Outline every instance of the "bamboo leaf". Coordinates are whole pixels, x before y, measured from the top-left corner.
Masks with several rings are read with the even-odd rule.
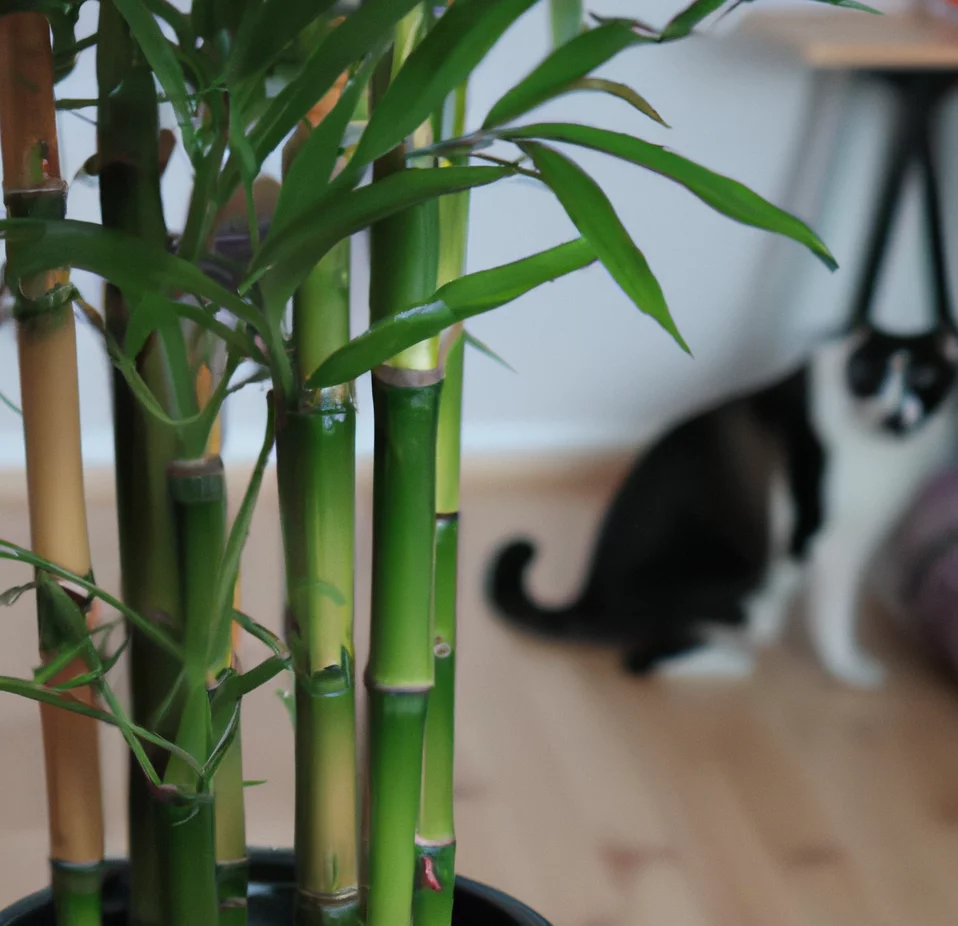
[[[37,594],[45,599],[45,606],[39,610],[59,624],[58,631],[64,634],[64,639],[86,643],[84,660],[91,669],[90,677],[94,688],[106,703],[128,746],[143,770],[154,784],[159,784],[159,776],[145,752],[133,726],[112,690],[104,678],[105,672],[98,653],[87,630],[84,616],[77,602],[56,582],[48,575],[40,571],[37,576],[38,590]],[[45,631],[41,625],[41,637]]]
[[[304,29],[334,6],[335,0],[266,0],[251,10],[247,9],[240,22],[240,26],[227,65],[227,82],[232,85],[244,78],[266,69],[296,37]]]
[[[480,353],[514,373],[518,372],[508,362],[486,344],[469,332],[464,330],[464,335],[465,343],[475,349]]]
[[[550,15],[552,30],[553,42],[556,47],[561,46],[574,37],[582,30],[583,5],[582,0],[550,0]]]
[[[203,767],[202,776],[207,780],[212,777],[235,736],[239,721],[241,698],[260,687],[290,666],[288,659],[273,655],[242,675],[229,668],[212,691],[210,702],[211,728],[215,745]]]
[[[306,141],[297,153],[284,177],[276,207],[271,220],[269,234],[276,234],[293,220],[317,205],[328,193],[330,179],[340,153],[347,127],[372,73],[373,59],[349,80],[334,108],[310,133]]]
[[[718,174],[669,150],[622,133],[571,124],[544,124],[503,132],[502,137],[517,141],[532,138],[568,143],[603,152],[649,169],[681,184],[711,207],[726,216],[747,225],[786,236],[804,245],[832,270],[837,264],[825,244],[804,222],[772,204],[739,182]]]
[[[511,121],[540,105],[568,91],[575,82],[580,80],[627,48],[643,44],[654,44],[655,38],[637,33],[623,23],[609,22],[582,33],[554,51],[524,79],[500,98],[492,107],[483,123],[483,129],[499,126]]]
[[[219,338],[238,356],[265,364],[266,360],[252,338],[242,329],[232,327],[215,318],[207,309],[194,304],[165,298],[155,293],[146,293],[135,305],[125,332],[124,348],[129,357],[137,356],[151,333],[157,328],[163,319],[182,318],[190,321]]]
[[[661,289],[644,256],[632,240],[606,195],[595,181],[579,167],[559,152],[535,142],[522,142],[519,147],[532,158],[544,181],[552,190],[579,231],[592,246],[605,267],[623,290],[640,310],[654,318],[676,341],[684,350],[689,351],[670,314]]]
[[[241,554],[247,538],[265,470],[274,442],[274,415],[272,395],[267,399],[267,420],[263,443],[241,504],[230,530],[218,571],[216,594],[213,605],[213,630],[210,636],[210,656],[225,650],[225,642],[228,638],[233,615],[232,603],[239,571]]]
[[[690,34],[695,27],[705,19],[724,5],[729,0],[696,0],[673,17],[662,31],[661,36],[661,41],[673,41],[685,37]]]
[[[16,248],[16,262],[9,271],[18,278],[65,266],[70,266],[94,273],[108,280],[130,296],[152,291],[173,291],[195,295],[229,311],[244,322],[258,328],[263,323],[257,309],[212,280],[196,266],[164,249],[152,246],[139,238],[93,223],[72,220],[0,219],[0,237],[23,245]]]
[[[69,694],[57,692],[38,683],[29,680],[6,676],[0,676],[0,690],[96,719],[122,730],[124,726],[138,739],[156,746],[174,755],[181,753],[177,746],[169,741],[135,724],[127,722],[123,725],[118,718],[107,712],[81,701]],[[200,767],[194,763],[195,769],[199,773]]]
[[[292,222],[275,236],[269,236],[251,264],[250,274],[241,289],[247,289],[262,277],[261,288],[270,314],[275,318],[284,310],[288,300],[305,277],[336,243],[382,219],[408,208],[446,194],[489,184],[510,175],[512,169],[497,167],[444,167],[400,171],[368,185],[333,196]]]
[[[618,97],[640,112],[667,128],[668,124],[642,95],[626,84],[609,80],[594,78],[583,78],[572,83],[567,87],[567,92],[582,91],[595,91]]]
[[[10,410],[17,414],[22,416],[22,410],[12,400],[7,397],[4,393],[0,392],[0,403],[6,406]]]
[[[48,684],[50,680],[61,672],[75,660],[78,659],[86,646],[86,641],[79,641],[59,650],[56,656],[50,658],[40,667],[34,670],[34,681],[39,684]]]
[[[27,592],[36,588],[36,582],[30,582],[9,588],[0,595],[0,606],[11,606],[17,602],[21,596]]]
[[[244,613],[234,609],[233,618],[245,631],[268,647],[274,654],[286,658],[289,654],[289,650],[279,636]]]
[[[428,303],[410,307],[377,323],[336,351],[316,370],[307,383],[308,388],[315,389],[350,381],[412,345],[470,317],[498,308],[539,286],[587,266],[596,260],[596,253],[586,241],[580,238],[506,265],[463,276],[442,286]]]
[[[436,111],[440,109],[449,94],[466,81],[491,48],[515,20],[535,4],[536,0],[457,0],[442,15],[435,26],[409,56],[376,106],[354,154],[354,160],[361,165],[371,163],[407,138]]]
[[[341,74],[367,55],[373,54],[381,43],[388,39],[395,24],[415,6],[418,0],[364,0],[357,10],[349,15],[328,37],[317,46],[297,77],[286,86],[273,100],[250,134],[251,144],[260,162],[275,149],[310,109],[334,84]]]
[[[128,24],[131,31],[172,105],[184,140],[184,146],[192,158],[197,148],[196,137],[192,122],[193,114],[184,76],[173,49],[162,32],[154,16],[141,0],[114,0],[117,8]]]
[[[8,541],[0,540],[0,559],[18,562],[34,567],[77,586],[92,596],[101,600],[125,616],[159,647],[176,658],[182,658],[182,649],[167,633],[145,618],[141,616],[104,590],[87,579],[35,554],[31,551]]]
[[[101,655],[101,661],[93,671],[78,675],[63,683],[51,686],[54,690],[61,691],[69,690],[99,682],[111,671],[127,648],[130,638],[128,633],[121,644],[104,659]]]
[[[730,0],[694,0],[691,4],[675,15],[661,32],[660,41],[667,42],[678,40],[686,37],[703,21],[726,4]],[[855,0],[813,0],[827,5],[880,15],[880,11]],[[727,12],[732,12],[743,0],[732,0]]]

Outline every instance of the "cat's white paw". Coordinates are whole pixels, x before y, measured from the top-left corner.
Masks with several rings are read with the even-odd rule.
[[[690,653],[673,657],[662,661],[657,668],[657,675],[668,678],[701,679],[705,678],[724,679],[738,679],[748,677],[753,672],[754,664],[752,654],[743,647],[724,642],[705,646]]]
[[[766,646],[776,642],[782,637],[787,621],[787,609],[781,602],[763,602],[747,608],[748,616],[747,620],[749,641],[756,646]]]
[[[871,656],[861,653],[850,653],[840,658],[833,658],[828,660],[825,667],[832,676],[839,681],[851,687],[862,689],[875,689],[883,687],[887,680],[887,671],[879,660]]]

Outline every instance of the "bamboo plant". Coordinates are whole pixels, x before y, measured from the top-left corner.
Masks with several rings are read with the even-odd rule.
[[[625,18],[584,20],[580,2],[553,0],[553,48],[471,128],[466,107],[469,78],[501,36],[540,0],[454,0],[440,7],[415,0],[263,0],[229,4],[195,0],[185,9],[147,0],[100,0],[96,34],[76,38],[78,1],[0,0],[0,137],[3,141],[7,278],[17,290],[33,550],[0,543],[0,556],[35,567],[44,664],[33,680],[0,678],[0,688],[41,701],[48,748],[67,729],[87,745],[67,758],[47,748],[57,922],[95,925],[103,834],[98,814],[94,719],[118,726],[130,747],[130,921],[136,926],[241,926],[247,919],[248,877],[240,721],[242,696],[289,668],[294,677],[296,923],[439,926],[452,922],[455,878],[454,761],[457,550],[463,368],[467,320],[592,263],[601,263],[629,298],[687,349],[650,267],[595,180],[558,146],[597,151],[658,173],[733,220],[793,238],[831,266],[829,250],[804,223],[731,180],[628,132],[524,119],[537,106],[575,92],[612,94],[638,120],[662,118],[635,89],[593,75],[620,52],[682,39],[734,0],[695,0],[660,29]],[[117,497],[123,593],[119,601],[93,583],[85,537],[72,300],[99,330],[112,365]],[[563,206],[579,236],[499,267],[465,273],[470,191],[516,178],[534,182]],[[358,768],[354,623],[356,379],[372,377],[375,433],[371,643],[363,678],[367,691],[365,771]],[[100,182],[101,224],[64,219],[65,188],[57,171],[53,84],[93,45],[98,65],[95,97],[57,102],[62,109],[91,109],[97,121],[97,149],[84,167]],[[239,609],[238,568],[261,482],[275,445],[285,567],[285,641]],[[232,524],[228,518],[219,418],[230,393],[262,380],[270,382],[263,446]],[[194,181],[181,232],[169,232],[159,183],[173,143],[192,164]],[[90,271],[107,281],[102,315],[69,285],[64,266]],[[85,627],[84,610],[95,598],[121,613],[122,640]],[[127,716],[108,677],[130,640],[133,714]],[[350,239],[369,233],[369,294],[352,286]],[[237,630],[258,637],[271,654],[251,669],[240,665]],[[57,789],[67,780],[91,789],[82,814]],[[352,336],[350,302],[368,302],[371,325]],[[271,154],[282,154],[282,178],[263,173]],[[175,114],[176,133],[159,129],[163,109]],[[37,92],[16,89],[24,72]]]

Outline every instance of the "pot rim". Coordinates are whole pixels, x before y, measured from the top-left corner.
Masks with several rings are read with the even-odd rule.
[[[495,888],[461,875],[456,874],[456,903],[468,898],[472,903],[496,910],[502,917],[508,917],[515,926],[551,926],[542,916],[517,899]],[[281,886],[294,884],[290,876],[295,862],[293,850],[272,848],[253,848],[249,852],[251,888],[254,884]],[[18,926],[24,917],[52,903],[51,888],[45,887],[26,896],[0,910],[0,926]],[[128,864],[123,859],[106,859],[104,863],[104,875],[125,873]]]

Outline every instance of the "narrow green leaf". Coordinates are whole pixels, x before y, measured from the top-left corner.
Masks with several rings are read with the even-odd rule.
[[[580,80],[627,48],[643,44],[654,44],[655,39],[647,35],[638,34],[626,25],[618,22],[609,22],[580,34],[554,51],[524,79],[500,98],[492,107],[483,124],[484,129],[500,126],[521,116],[536,107],[568,91],[571,85]]]
[[[389,37],[394,26],[420,0],[364,0],[357,10],[349,15],[312,53],[297,76],[271,102],[250,135],[251,144],[260,163],[276,148],[316,102],[332,87],[341,74],[367,55],[373,54],[381,43]]]
[[[485,343],[469,332],[465,330],[464,335],[465,343],[475,349],[480,353],[513,373],[518,372],[507,361]]]
[[[289,654],[289,650],[281,638],[272,631],[260,624],[244,613],[238,610],[233,610],[233,618],[245,631],[265,645],[276,655],[286,658]]]
[[[670,314],[661,289],[644,256],[632,240],[606,195],[595,181],[573,162],[557,151],[539,143],[526,141],[520,144],[521,149],[530,156],[545,182],[552,190],[579,231],[592,246],[600,260],[619,285],[640,310],[654,318],[676,341],[684,350],[689,351]]]
[[[15,677],[0,676],[0,690],[96,719],[122,730],[126,729],[138,739],[156,746],[174,755],[182,753],[176,745],[149,731],[130,722],[122,723],[116,716],[78,700],[72,695],[57,692],[35,682]],[[200,772],[200,766],[193,762],[196,771]],[[181,756],[185,760],[193,761],[188,757]],[[148,769],[143,770],[149,774]]]
[[[594,78],[583,78],[571,83],[567,88],[569,92],[580,91],[595,91],[605,93],[621,99],[645,115],[667,128],[668,124],[642,95],[626,84],[609,80]]]
[[[741,223],[786,236],[804,245],[832,270],[838,266],[824,243],[804,222],[772,204],[739,182],[718,174],[671,151],[625,134],[573,124],[541,124],[503,132],[502,137],[517,141],[534,138],[569,143],[606,153],[646,168],[679,183],[715,210]]]
[[[225,647],[233,615],[232,603],[239,571],[241,555],[248,535],[265,470],[274,442],[274,405],[271,394],[267,400],[267,420],[263,443],[239,509],[230,530],[218,571],[216,594],[213,605],[213,630],[210,636],[210,657],[215,658]]]
[[[242,287],[247,289],[262,277],[261,286],[270,314],[281,313],[295,290],[319,261],[336,243],[384,218],[439,196],[489,184],[510,175],[511,169],[496,167],[444,167],[400,171],[375,182],[331,197],[309,212],[292,222],[276,236],[269,236],[252,263],[249,276]]]
[[[17,602],[21,596],[27,592],[36,588],[36,582],[29,582],[24,584],[12,587],[5,590],[0,596],[0,606],[11,606]]]
[[[155,303],[153,294],[146,293],[139,297],[135,297],[135,304],[139,307],[132,312],[134,319],[144,304],[158,305],[158,309],[145,313],[152,316],[155,323],[153,327],[162,345],[163,353],[169,372],[170,387],[168,396],[170,403],[170,409],[174,417],[181,420],[197,416],[200,412],[195,389],[195,376],[189,361],[183,329],[177,316],[165,311],[166,305]],[[131,362],[135,365],[136,354],[128,352]]]
[[[0,392],[0,403],[16,414],[22,415],[22,410],[8,397],[4,393]]]
[[[0,559],[23,563],[70,582],[94,597],[99,598],[125,616],[159,647],[176,658],[182,658],[182,647],[153,622],[141,616],[104,590],[86,578],[57,565],[16,544],[0,539]]]
[[[369,124],[358,145],[353,158],[360,164],[371,163],[403,141],[441,107],[447,96],[466,80],[501,36],[537,0],[457,0],[442,15],[435,26],[413,51],[374,108]]]
[[[186,82],[175,52],[161,30],[154,16],[141,0],[114,0],[116,6],[125,20],[171,103],[177,118],[187,152],[192,156],[196,150],[196,137],[192,122],[193,113],[190,104]]]
[[[691,4],[673,17],[661,32],[661,42],[674,41],[686,37],[701,22],[724,5],[729,0],[695,0]]]
[[[559,47],[576,36],[582,29],[583,5],[582,0],[550,0],[550,15],[554,47]]]
[[[219,338],[239,357],[262,363],[267,362],[255,342],[243,329],[232,327],[219,320],[208,310],[198,305],[166,298],[154,293],[147,293],[135,305],[125,333],[124,350],[132,357],[137,356],[151,333],[157,326],[161,317],[169,317],[186,319]]]
[[[239,81],[268,67],[296,37],[303,30],[334,6],[335,0],[265,0],[246,12],[242,19],[227,65],[226,82],[233,86]]]
[[[72,220],[0,219],[0,237],[24,245],[16,249],[17,263],[9,269],[19,278],[64,266],[70,266],[94,273],[106,279],[131,296],[150,291],[171,291],[193,294],[229,311],[244,322],[259,328],[263,322],[256,308],[212,280],[197,267],[164,249],[153,246],[136,237],[97,224]]]
[[[334,108],[311,132],[301,149],[297,153],[284,177],[278,200],[270,224],[269,235],[276,234],[293,220],[318,204],[328,194],[330,178],[340,154],[346,130],[370,78],[375,60],[373,59],[349,80]]]
[[[543,284],[587,266],[596,260],[596,253],[586,241],[580,238],[506,265],[463,276],[440,287],[430,302],[410,307],[377,323],[332,354],[309,379],[307,388],[315,389],[350,381],[405,349],[465,319],[502,306]]]
[[[79,658],[86,649],[87,641],[80,641],[60,649],[55,657],[49,659],[40,667],[34,670],[34,681],[39,684],[48,684],[50,680],[60,673],[75,660]]]

